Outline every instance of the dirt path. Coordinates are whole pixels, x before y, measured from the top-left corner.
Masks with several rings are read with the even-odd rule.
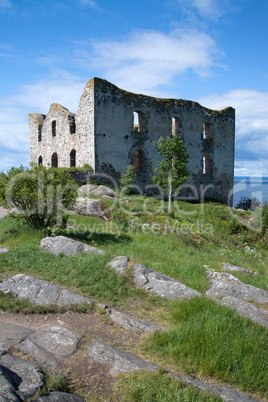
[[[43,326],[62,326],[74,329],[82,334],[82,339],[78,349],[74,355],[62,362],[61,371],[69,377],[71,389],[70,391],[82,396],[88,401],[120,401],[121,398],[112,387],[118,379],[109,374],[109,367],[95,362],[88,357],[87,353],[87,349],[92,338],[97,338],[114,346],[130,351],[136,346],[143,337],[142,335],[125,329],[116,325],[105,315],[94,312],[91,314],[80,314],[72,312],[67,312],[63,314],[31,314],[27,315],[23,314],[11,314],[0,311],[0,322],[9,322],[22,325],[35,330]],[[20,356],[20,353],[13,352],[20,357],[26,358],[26,356]]]

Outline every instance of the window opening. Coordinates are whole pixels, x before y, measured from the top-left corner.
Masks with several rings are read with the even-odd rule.
[[[38,166],[41,166],[43,163],[43,159],[41,155],[40,155],[38,159]]]
[[[180,136],[181,132],[181,123],[180,118],[176,117],[172,117],[172,135]]]
[[[203,124],[203,138],[206,139],[210,139],[212,136],[212,132],[211,123],[206,122],[204,123]]]
[[[205,157],[204,155],[203,162],[203,174],[211,174],[212,172],[212,159],[210,155],[206,155]]]
[[[51,164],[52,168],[57,168],[58,166],[58,157],[57,153],[53,153],[51,160]]]
[[[76,167],[76,150],[73,149],[70,153],[70,167]]]
[[[52,136],[55,137],[56,135],[56,122],[54,119],[52,122]]]
[[[38,142],[41,142],[42,140],[42,126],[40,125],[38,125]]]
[[[135,150],[133,156],[133,160],[134,172],[138,173],[143,171],[144,165],[144,152],[141,150]]]
[[[134,123],[133,126],[133,131],[143,133],[141,132],[145,132],[145,123],[144,114],[142,112],[138,111],[134,111],[133,114],[133,119]]]
[[[76,132],[76,128],[75,121],[73,118],[70,122],[70,134],[74,134]]]

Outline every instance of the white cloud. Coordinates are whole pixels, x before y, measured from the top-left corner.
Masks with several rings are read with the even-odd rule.
[[[63,78],[56,78],[39,81],[34,83],[22,86],[19,93],[0,99],[0,171],[5,170],[13,166],[17,166],[21,163],[26,164],[29,158],[28,155],[29,151],[28,116],[29,113],[40,113],[45,114],[48,112],[50,104],[55,103],[59,103],[68,108],[71,112],[76,112],[85,83],[78,80],[74,77],[67,75]]]
[[[192,70],[197,76],[202,77],[210,75],[212,68],[216,66],[215,59],[222,56],[222,52],[218,48],[214,40],[210,35],[193,29],[189,30],[185,30],[176,29],[170,33],[166,34],[155,31],[137,31],[133,33],[127,38],[121,41],[112,40],[96,41],[91,43],[90,50],[85,46],[81,46],[76,53],[76,59],[80,65],[98,69],[107,79],[119,86],[135,92],[144,92],[152,95],[158,93],[159,97],[159,86],[163,85],[171,84],[176,76],[180,76]]]

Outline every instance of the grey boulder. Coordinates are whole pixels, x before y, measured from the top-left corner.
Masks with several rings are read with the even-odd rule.
[[[0,254],[3,253],[5,253],[9,251],[9,248],[0,248]]]
[[[97,249],[86,244],[69,238],[64,236],[57,236],[55,237],[47,237],[41,240],[41,247],[50,253],[56,256],[60,254],[64,254],[66,256],[73,256],[81,252],[98,254],[103,255],[105,254],[104,251]]]
[[[164,298],[171,299],[181,300],[182,299],[189,298],[197,296],[201,296],[201,294],[195,290],[185,285],[179,281],[167,276],[154,271],[140,264],[134,264],[134,280],[136,284],[140,286],[144,289],[156,294]]]
[[[90,184],[87,184],[80,186],[78,190],[81,192],[83,192],[85,194],[90,194],[93,190],[97,189],[97,187],[99,186]]]
[[[2,372],[6,378],[10,383],[12,387],[9,391],[10,392],[18,397],[23,400],[31,397],[44,385],[45,381],[45,377],[39,366],[35,363],[31,361],[26,361],[11,355],[7,354],[0,357],[0,363]],[[7,389],[7,384],[4,384],[4,390]],[[0,388],[0,401],[1,399],[1,387]],[[1,385],[1,379],[0,384]]]
[[[208,297],[216,298],[220,298],[226,296],[231,296],[239,298],[244,300],[249,301],[255,302],[261,304],[268,304],[268,291],[246,284],[242,282],[231,274],[209,271],[207,272],[210,282],[209,287],[206,293]]]
[[[120,274],[124,274],[129,262],[129,258],[124,256],[118,256],[106,264],[111,268],[118,272]]]
[[[10,292],[15,296],[19,298],[28,298],[33,304],[38,305],[56,304],[62,306],[69,306],[73,304],[83,304],[81,303],[93,304],[92,300],[81,295],[71,292],[67,290],[63,290],[58,286],[39,279],[22,274],[18,274],[12,278],[5,278],[1,284],[0,282],[0,291],[5,292]]]
[[[98,200],[90,199],[86,199],[84,202],[79,205],[77,205],[75,210],[77,214],[83,215],[87,216],[98,217],[106,221],[108,221],[111,217],[110,209],[102,202]]]
[[[104,185],[100,185],[95,189],[91,191],[91,195],[92,194],[96,196],[101,196],[106,195],[111,197],[115,197],[116,196],[116,192],[110,188]]]

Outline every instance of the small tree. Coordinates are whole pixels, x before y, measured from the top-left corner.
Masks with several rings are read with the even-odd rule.
[[[46,169],[43,165],[38,166],[33,164],[28,169],[21,166],[18,168],[12,168],[6,173],[0,172],[0,204],[7,208],[15,207],[18,212],[16,216],[23,218],[32,226],[38,228],[51,226],[57,223],[63,223],[64,208],[71,208],[75,203],[77,186],[71,176],[60,169]]]
[[[135,180],[136,174],[134,171],[134,167],[133,165],[129,165],[126,170],[125,174],[124,174],[121,176],[120,185],[121,194],[126,195],[130,194],[131,188],[131,186]]]
[[[186,180],[188,176],[188,171],[186,166],[189,158],[183,142],[180,137],[176,136],[171,137],[167,137],[165,141],[163,137],[160,138],[158,142],[154,144],[155,149],[159,152],[162,158],[162,161],[158,163],[158,167],[155,169],[157,176],[153,176],[154,183],[162,187],[164,191],[168,194],[169,205],[168,206],[168,210],[169,216],[171,213],[171,202],[172,196]]]

